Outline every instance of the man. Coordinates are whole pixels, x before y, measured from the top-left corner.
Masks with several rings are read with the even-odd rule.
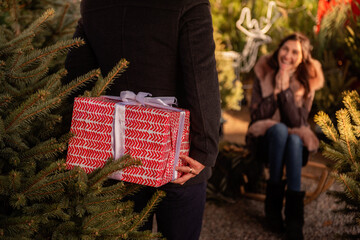
[[[211,167],[214,166],[218,150],[220,107],[219,88],[215,61],[212,23],[209,0],[186,0],[182,1],[174,0],[82,0],[81,5],[81,17],[74,37],[81,37],[86,41],[86,45],[71,51],[67,56],[66,67],[69,73],[67,79],[72,79],[93,69],[100,67],[104,77],[122,57],[131,63],[128,68],[122,76],[117,79],[107,92],[108,95],[118,96],[121,91],[128,90],[135,92],[148,92],[155,96],[175,96],[178,101],[178,107],[188,109],[190,113],[190,139],[191,143],[189,157],[180,156],[190,164],[185,167],[180,167],[176,170],[185,173],[182,177],[159,188],[166,192],[166,196],[161,202],[155,211],[159,231],[168,239],[198,239],[200,235],[202,220],[206,197],[206,183],[211,174]],[[156,188],[146,187],[133,198],[135,205],[135,211],[140,211],[145,205]],[[151,217],[143,229],[151,229]]]

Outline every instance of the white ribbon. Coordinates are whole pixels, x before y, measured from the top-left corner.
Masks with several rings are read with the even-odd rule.
[[[172,107],[172,105],[176,105],[177,107],[177,99],[174,97],[152,97],[151,98],[152,94],[145,92],[140,92],[137,94],[131,91],[123,91],[120,93],[120,97],[112,96],[103,96],[103,97],[116,100],[122,101],[123,106],[124,105],[135,105],[150,106],[159,108],[172,110],[176,110],[176,108]]]
[[[120,93],[120,97],[112,96],[103,96],[101,97],[115,100],[119,100],[121,102],[116,103],[115,108],[114,116],[113,129],[111,134],[111,138],[113,149],[113,153],[114,159],[118,159],[124,154],[125,138],[125,105],[135,105],[148,106],[180,112],[179,126],[176,144],[175,157],[174,161],[173,176],[174,181],[177,177],[177,172],[174,168],[178,165],[178,161],[180,153],[180,149],[185,120],[185,111],[171,106],[172,105],[177,105],[177,99],[174,97],[150,97],[153,96],[149,93],[144,92],[140,92],[136,94],[130,91],[123,91]],[[122,174],[119,172],[112,176],[113,178],[120,179]]]

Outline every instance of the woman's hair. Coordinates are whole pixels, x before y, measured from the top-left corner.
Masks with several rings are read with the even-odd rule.
[[[299,81],[305,88],[305,93],[304,97],[306,97],[310,90],[309,85],[309,78],[313,78],[316,77],[316,71],[311,61],[311,53],[312,47],[308,38],[304,35],[300,33],[294,33],[289,35],[283,39],[280,43],[278,47],[269,59],[268,63],[271,68],[275,69],[276,74],[279,69],[278,56],[279,50],[286,42],[290,40],[294,40],[300,42],[302,54],[302,61],[298,66],[295,72],[296,76]],[[275,81],[273,84],[275,85]]]

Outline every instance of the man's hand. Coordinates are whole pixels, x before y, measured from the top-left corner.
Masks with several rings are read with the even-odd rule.
[[[203,165],[199,162],[195,160],[190,157],[182,155],[181,157],[180,155],[180,159],[184,160],[189,164],[188,166],[184,166],[176,167],[176,169],[177,171],[185,173],[183,176],[171,182],[173,183],[182,185],[190,179],[194,177],[200,173],[205,167],[204,165]]]

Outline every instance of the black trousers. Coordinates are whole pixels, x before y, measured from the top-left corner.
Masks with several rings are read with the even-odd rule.
[[[166,197],[163,198],[141,230],[151,230],[153,225],[153,216],[155,213],[158,229],[158,231],[168,240],[198,240],[200,236],[206,198],[206,188],[207,182],[174,188],[159,188],[166,192]],[[134,201],[135,205],[134,210],[139,213],[146,205],[153,194],[157,189],[152,187],[143,187],[138,193],[133,196],[131,196],[129,200]]]

